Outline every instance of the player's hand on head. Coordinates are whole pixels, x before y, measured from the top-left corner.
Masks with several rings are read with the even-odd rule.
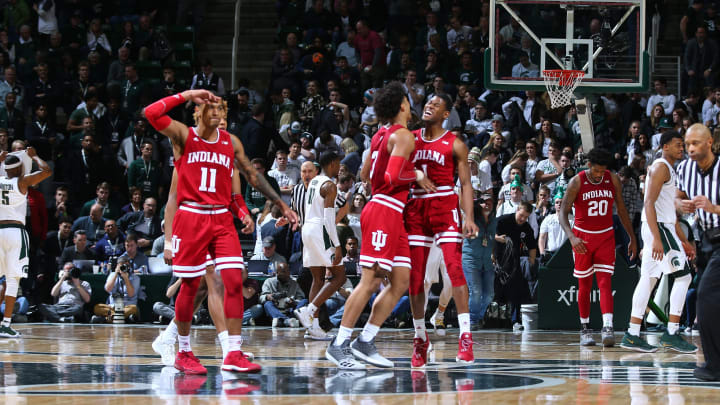
[[[187,98],[194,103],[199,105],[201,104],[205,104],[219,102],[220,98],[211,92],[207,90],[201,90],[190,90],[186,98]]]
[[[37,153],[34,147],[30,146],[29,145],[26,149],[27,156],[31,158],[33,158],[37,156]]]
[[[244,226],[241,232],[244,234],[252,234],[255,228],[255,223],[252,215],[248,214],[241,220],[244,225]]]

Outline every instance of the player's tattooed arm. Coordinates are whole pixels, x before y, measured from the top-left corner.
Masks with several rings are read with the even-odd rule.
[[[245,154],[243,145],[236,136],[231,135],[235,154],[235,165],[241,173],[252,186],[262,194],[270,201],[281,208],[283,215],[290,224],[293,230],[296,230],[299,223],[298,215],[282,200],[262,174],[255,169]]]

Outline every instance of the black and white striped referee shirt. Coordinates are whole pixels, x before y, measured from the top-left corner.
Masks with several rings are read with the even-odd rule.
[[[706,196],[713,205],[720,205],[720,160],[716,157],[712,165],[708,171],[704,173],[698,166],[697,162],[689,158],[684,160],[678,165],[677,172],[677,188],[688,196],[689,199],[702,195]],[[696,212],[699,223],[703,231],[720,226],[720,215],[709,213],[705,210],[697,209]]]

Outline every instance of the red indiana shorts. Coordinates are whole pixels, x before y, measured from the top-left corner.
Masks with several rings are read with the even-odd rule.
[[[424,283],[427,259],[430,247],[434,243],[441,248],[448,275],[454,287],[465,285],[466,281],[462,267],[462,254],[461,250],[463,238],[457,195],[453,194],[444,196],[412,198],[405,209],[405,224],[411,249],[412,269],[410,287],[410,293],[414,294],[424,290]]]
[[[579,238],[584,241],[587,251],[585,254],[579,254],[573,251],[574,264],[574,276],[577,278],[584,278],[592,275],[596,272],[605,272],[612,275],[614,273],[615,259],[615,243],[614,230],[612,229],[598,233],[593,233],[579,230],[578,228],[573,228],[573,233]]]
[[[215,208],[211,209],[195,204],[183,203],[178,209],[173,221],[172,232],[173,274],[178,277],[198,277],[204,275],[206,266],[214,262],[208,256],[214,258],[216,271],[231,268],[243,269],[245,267],[240,242],[233,223],[232,214],[225,208]]]
[[[359,264],[364,267],[373,267],[376,262],[384,270],[391,271],[393,267],[402,267],[411,268],[407,233],[403,225],[403,213],[404,203],[394,198],[376,193],[362,211],[360,221],[362,238]]]

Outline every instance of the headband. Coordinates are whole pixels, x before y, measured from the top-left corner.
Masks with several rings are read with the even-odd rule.
[[[23,162],[19,161],[13,164],[10,164],[4,163],[4,167],[6,170],[9,169],[13,169],[21,166]]]

